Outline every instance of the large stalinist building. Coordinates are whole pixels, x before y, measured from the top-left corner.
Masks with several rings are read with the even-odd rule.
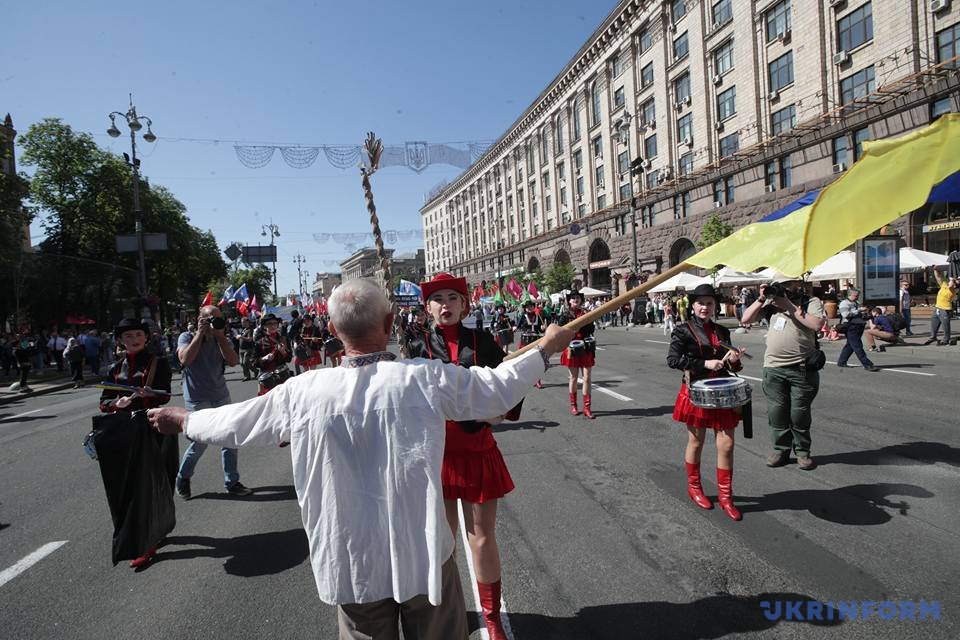
[[[960,0],[622,0],[536,99],[473,166],[433,197],[421,208],[428,275],[443,269],[479,282],[519,269],[527,272],[569,261],[583,285],[619,288],[620,279],[635,271],[656,272],[680,262],[694,251],[702,226],[714,211],[736,226],[744,225],[811,190],[837,179],[860,155],[863,142],[922,127],[945,112],[959,110]],[[960,204],[940,203],[906,215],[895,225],[909,245],[940,252],[960,248]]]

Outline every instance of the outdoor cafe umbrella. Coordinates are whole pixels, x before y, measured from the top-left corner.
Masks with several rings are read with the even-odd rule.
[[[854,251],[841,251],[823,262],[812,269],[807,279],[817,281],[851,279],[855,278],[856,266],[856,261]]]
[[[697,276],[691,273],[685,272],[677,274],[649,290],[651,293],[672,292],[678,289],[693,290],[697,285],[704,284],[711,284],[710,278]]]
[[[948,256],[909,247],[903,247],[899,251],[900,272],[913,272],[922,270],[931,267],[947,266],[949,264],[948,260]]]

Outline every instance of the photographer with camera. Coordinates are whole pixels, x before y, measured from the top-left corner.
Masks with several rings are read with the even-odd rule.
[[[818,298],[805,296],[802,281],[761,285],[758,298],[745,309],[742,319],[743,324],[747,325],[765,318],[769,327],[763,365],[763,391],[768,403],[768,419],[774,451],[767,459],[766,464],[770,467],[784,466],[789,462],[791,450],[796,454],[798,466],[803,470],[812,470],[816,465],[810,454],[811,446],[810,428],[812,421],[811,407],[819,389],[819,370],[825,365],[825,357],[817,342],[817,334],[826,323],[823,305]]]
[[[200,309],[196,332],[185,332],[179,336],[177,354],[182,367],[182,383],[185,408],[190,411],[219,407],[232,403],[224,376],[224,366],[236,366],[239,362],[239,357],[225,331],[226,323],[219,308],[211,304]],[[176,489],[181,498],[188,499],[192,496],[190,481],[196,465],[206,448],[205,444],[193,442],[184,453],[176,480]],[[222,448],[221,453],[225,487],[228,493],[239,496],[250,495],[252,491],[239,482],[236,449]]]
[[[841,351],[837,364],[841,368],[846,367],[849,358],[854,352],[866,371],[875,372],[880,370],[867,356],[863,346],[863,335],[866,329],[869,316],[868,312],[862,308],[858,300],[860,291],[852,287],[847,290],[847,298],[840,303],[838,312],[841,317],[840,326],[845,329],[846,343]]]

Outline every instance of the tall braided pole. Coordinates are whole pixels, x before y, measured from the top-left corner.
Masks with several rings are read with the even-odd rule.
[[[360,166],[363,187],[371,224],[381,273],[383,278],[382,283],[386,290],[387,296],[392,305],[394,301],[394,293],[390,284],[391,278],[390,261],[385,250],[375,203],[369,178],[378,170],[380,159],[383,152],[383,143],[373,132],[368,132],[364,145],[369,161],[367,166]]]

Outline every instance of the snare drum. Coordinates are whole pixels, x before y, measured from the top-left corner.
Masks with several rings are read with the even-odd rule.
[[[583,354],[587,352],[586,341],[578,339],[570,342],[569,346],[570,356],[578,356]]]
[[[344,344],[337,338],[331,337],[324,342],[324,350],[328,358],[334,356],[344,351]]]
[[[751,401],[751,388],[745,379],[740,378],[726,377],[724,378],[713,378],[696,381],[688,388],[690,401],[696,406],[710,409],[733,408],[742,406]]]
[[[539,333],[531,332],[521,332],[520,342],[521,346],[525,346],[533,343],[543,337],[543,334]]]
[[[589,336],[583,340],[586,353],[594,354],[596,351],[596,340],[593,336]]]

